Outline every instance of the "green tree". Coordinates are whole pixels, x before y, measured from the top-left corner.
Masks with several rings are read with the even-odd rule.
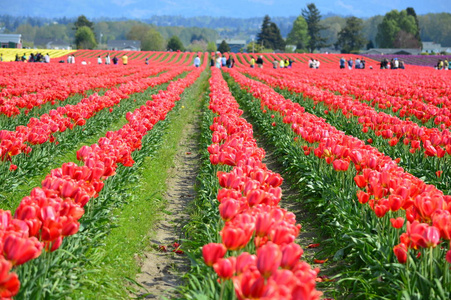
[[[371,48],[375,48],[374,42],[376,41],[377,29],[378,25],[382,23],[383,17],[384,16],[378,15],[373,17],[372,17],[363,21],[363,27],[362,31],[363,35],[368,41],[372,41],[373,45]]]
[[[268,36],[269,26],[271,22],[270,17],[267,15],[265,15],[265,16],[262,23],[261,30],[257,35],[257,43],[261,45],[266,46],[265,41],[267,44]]]
[[[215,42],[211,41],[212,42],[208,42],[207,47],[207,52],[215,52],[217,51],[217,47]]]
[[[385,15],[381,24],[378,25],[378,32],[376,36],[376,42],[380,48],[391,48],[395,47],[402,48],[406,47],[413,48],[417,48],[421,47],[421,42],[414,37],[418,32],[418,27],[415,21],[415,17],[408,14],[406,10],[399,11],[395,10],[392,10]]]
[[[336,46],[341,48],[341,53],[349,53],[360,50],[365,44],[366,40],[362,34],[363,22],[360,18],[354,17],[349,17],[346,21],[346,26],[339,32],[338,36],[338,40]]]
[[[418,18],[415,11],[413,7],[409,7],[406,9],[407,15],[414,17],[415,22],[417,29],[415,33],[414,34],[415,38],[420,42],[421,42],[420,33],[420,27]]]
[[[320,33],[322,37],[326,39],[326,43],[329,45],[333,45],[337,42],[338,38],[338,34],[346,25],[346,18],[338,16],[333,16],[323,19],[321,19],[320,24],[321,26],[326,27]]]
[[[263,50],[260,44],[259,44],[254,41],[253,41],[248,44],[247,43],[246,49],[248,53],[262,53],[263,51]]]
[[[166,49],[166,44],[164,39],[158,31],[151,27],[147,25],[143,24],[138,24],[131,27],[130,31],[127,33],[126,38],[130,40],[137,40],[141,41],[141,49],[144,51],[161,51]]]
[[[437,14],[429,13],[431,14],[422,15],[418,16],[420,27],[421,29],[420,34],[421,40],[426,41],[431,41],[439,43],[443,46],[451,47],[451,13],[435,13]]]
[[[321,16],[319,11],[314,3],[308,4],[306,9],[302,9],[302,15],[306,21],[308,26],[308,34],[310,38],[308,45],[308,49],[312,52],[317,49],[328,46],[326,42],[326,38],[321,36],[321,31],[326,29],[326,27],[320,24]]]
[[[75,44],[77,48],[78,49],[92,49],[96,47],[96,42],[93,31],[88,27],[87,26],[83,26],[79,28],[78,28],[75,34]]]
[[[167,48],[171,50],[176,51],[181,50],[179,51],[184,51],[184,46],[179,37],[174,35],[169,40],[167,46]]]
[[[287,37],[287,43],[290,44],[296,45],[297,50],[302,50],[307,49],[308,44],[309,40],[308,29],[307,23],[303,17],[302,16],[298,16],[295,21],[294,21],[292,30],[290,32]]]
[[[273,22],[270,25],[270,35],[271,39],[270,40],[272,43],[272,47],[269,48],[273,49],[284,50],[286,44],[283,38],[282,37],[280,30],[277,25]]]
[[[73,29],[76,31],[80,28],[85,26],[89,28],[93,31],[94,31],[94,23],[88,20],[84,15],[80,15],[77,19],[77,20],[74,24],[74,25]]]
[[[18,26],[14,33],[22,34],[22,40],[28,42],[32,42],[34,41],[36,36],[37,28],[34,27],[28,24],[23,24],[19,26]]]
[[[195,40],[187,47],[188,51],[193,52],[206,52],[207,50],[207,42],[203,40]]]
[[[231,48],[230,47],[224,39],[219,46],[218,49],[218,51],[222,53],[229,52],[231,51]]]
[[[266,48],[273,49],[278,49],[283,50],[285,47],[285,42],[281,35],[280,30],[276,24],[270,21],[270,16],[266,15],[263,20],[262,24],[261,29],[257,36],[257,43],[261,45]]]

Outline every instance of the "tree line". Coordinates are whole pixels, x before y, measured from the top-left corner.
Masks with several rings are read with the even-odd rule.
[[[286,44],[296,45],[296,52],[313,52],[322,48],[328,47],[339,50],[343,53],[357,53],[364,48],[374,48],[376,44],[379,48],[421,48],[422,44],[421,41],[419,21],[414,9],[410,7],[402,11],[393,10],[377,21],[377,34],[373,35],[373,39],[367,39],[364,34],[364,20],[353,16],[346,18],[344,24],[339,27],[336,34],[336,39],[334,43],[330,43],[329,39],[321,33],[329,27],[321,21],[321,14],[314,3],[309,3],[302,11],[293,24],[292,30],[288,34],[286,41],[281,38],[280,31],[275,23],[271,22],[269,16],[265,16],[261,27],[261,31],[258,35],[257,43],[259,47],[258,51],[264,51],[265,48],[281,50],[285,50]],[[339,24],[339,21],[331,24],[332,25]]]
[[[143,50],[166,50],[177,36],[184,49],[195,51],[211,50],[215,48],[215,42],[219,37],[249,40],[252,35],[258,38],[247,45],[247,51],[285,50],[285,45],[296,45],[298,52],[311,51],[327,46],[346,52],[351,52],[359,49],[376,47],[387,48],[417,48],[421,46],[421,41],[432,41],[451,47],[451,14],[447,13],[417,15],[412,7],[401,11],[393,10],[382,16],[378,15],[367,19],[352,17],[345,18],[338,16],[323,17],[314,4],[310,2],[298,17],[264,17],[262,23],[261,18],[238,19],[234,18],[195,17],[189,18],[160,16],[141,21],[133,20],[111,20],[99,19],[93,22],[91,28],[95,42],[90,46],[102,48],[106,46],[107,41],[122,39],[141,39]],[[13,17],[6,15],[0,15],[0,32],[22,33],[25,47],[41,46],[34,43],[39,38],[58,39],[71,43],[75,41],[77,19],[64,18],[54,19],[23,17]],[[174,26],[185,23],[196,27],[188,27]],[[232,27],[239,24],[238,28]]]

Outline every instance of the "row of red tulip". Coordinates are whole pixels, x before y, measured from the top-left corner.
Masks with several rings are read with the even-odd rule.
[[[325,89],[345,95],[353,96],[360,100],[366,101],[369,105],[383,109],[391,109],[394,113],[399,112],[400,118],[414,116],[423,123],[433,120],[436,125],[445,124],[441,127],[451,127],[451,99],[448,95],[450,90],[450,86],[444,86],[440,87],[440,83],[446,82],[450,76],[445,72],[435,72],[435,70],[430,68],[425,68],[421,73],[410,70],[406,70],[401,74],[394,73],[382,74],[382,72],[371,74],[365,73],[351,74],[339,74],[329,71],[314,72],[308,76],[304,73],[293,71],[293,78],[303,83],[310,84]],[[429,82],[437,83],[434,85],[425,85],[421,88],[415,85],[415,82],[419,83],[425,81],[429,78]],[[408,86],[410,90],[406,88],[398,89],[397,85],[404,81],[404,85]],[[390,92],[393,88],[396,92]]]
[[[9,117],[20,114],[22,109],[26,108],[26,112],[31,109],[49,102],[53,104],[57,101],[63,101],[68,97],[77,93],[83,93],[92,89],[110,88],[120,84],[150,76],[156,75],[155,70],[143,67],[128,67],[121,69],[110,70],[105,66],[93,68],[87,68],[83,66],[70,67],[51,64],[40,65],[32,64],[21,64],[9,63],[0,65],[3,66],[8,65],[16,71],[26,75],[18,76],[21,80],[14,83],[10,83],[0,92],[6,96],[0,98],[0,113]],[[36,78],[28,73],[34,73],[37,69],[47,67],[52,73],[46,76],[42,75]],[[37,83],[37,89],[28,89],[27,84],[41,81],[48,82],[51,84],[50,88],[44,88]],[[65,71],[71,71],[71,69],[75,69],[74,75],[68,76],[64,75]],[[9,97],[11,92],[20,92],[19,96]],[[80,74],[76,73],[81,70]]]
[[[442,131],[436,128],[427,128],[419,125],[411,121],[402,120],[397,117],[381,112],[377,112],[370,106],[357,100],[350,96],[338,95],[324,90],[319,87],[306,84],[296,81],[295,77],[291,77],[287,73],[282,77],[271,70],[267,70],[260,72],[253,70],[245,70],[245,72],[262,80],[271,86],[283,88],[287,88],[291,91],[298,93],[302,93],[304,97],[312,98],[316,103],[321,103],[333,111],[341,110],[342,114],[346,116],[353,116],[358,117],[358,121],[362,126],[362,131],[366,132],[370,129],[374,131],[376,135],[380,136],[388,140],[389,145],[394,146],[401,140],[406,145],[410,145],[410,150],[412,153],[423,147],[426,156],[433,156],[442,157],[446,154],[451,155],[451,131],[446,129]],[[270,76],[271,72],[275,76]]]
[[[91,80],[100,79],[104,80],[107,75],[113,78],[132,75],[135,71],[133,68],[121,69],[111,69],[101,68],[87,72],[86,68],[76,67],[78,68],[70,68],[66,65],[48,64],[27,64],[10,63],[1,65],[0,74],[5,77],[0,80],[0,85],[4,87],[0,93],[1,98],[0,103],[2,105],[6,103],[8,99],[14,96],[22,96],[26,94],[37,92],[41,92],[48,89],[62,88],[71,85],[78,86],[80,79],[87,78]]]
[[[28,153],[32,150],[29,145],[41,144],[55,141],[54,134],[57,132],[63,132],[68,128],[72,129],[75,126],[81,126],[85,124],[87,120],[103,109],[112,107],[119,104],[121,100],[128,98],[129,95],[144,91],[149,87],[158,85],[167,82],[175,77],[191,68],[189,67],[172,68],[172,70],[157,77],[147,77],[125,83],[118,87],[107,91],[102,97],[96,93],[88,97],[83,99],[77,105],[68,105],[52,110],[47,114],[42,115],[39,119],[35,118],[31,119],[27,126],[20,126],[14,131],[0,130],[0,160],[6,161],[10,161],[12,157],[21,153]],[[156,67],[146,73],[157,74],[164,70],[166,67]]]
[[[247,90],[262,102],[261,106],[263,110],[277,111],[283,118],[283,122],[291,125],[292,130],[310,144],[318,143],[316,147],[306,147],[307,155],[312,149],[317,157],[325,159],[327,163],[332,163],[336,171],[347,171],[351,161],[354,165],[357,172],[354,181],[361,190],[357,195],[359,202],[363,204],[367,203],[379,218],[384,217],[388,212],[404,211],[406,219],[408,220],[407,233],[401,236],[401,240],[408,248],[435,247],[439,242],[448,243],[451,236],[451,196],[445,195],[433,185],[426,184],[421,180],[404,171],[394,160],[356,138],[346,135],[329,124],[322,119],[308,113],[298,104],[286,99],[266,85],[248,78],[234,70],[227,70],[243,89]],[[448,252],[447,259],[451,264],[451,252]],[[399,247],[394,250],[398,251]]]
[[[319,299],[321,293],[315,289],[315,280],[318,270],[312,270],[307,263],[300,261],[303,249],[293,242],[300,231],[300,225],[296,225],[294,215],[278,206],[281,196],[282,179],[280,175],[269,170],[262,161],[265,154],[264,150],[258,147],[253,137],[252,126],[240,117],[242,113],[223,79],[219,70],[214,68],[210,82],[210,109],[218,115],[211,126],[213,143],[208,148],[211,163],[232,166],[232,172],[218,172],[218,179],[222,189],[218,191],[219,212],[225,224],[221,231],[222,243],[211,243],[204,246],[202,250],[205,263],[213,267],[221,281],[232,279],[237,299]],[[235,251],[248,247],[252,239],[257,253],[244,252],[236,256],[229,252],[229,256],[224,258],[228,250]]]
[[[52,170],[42,183],[42,187],[33,189],[29,196],[24,197],[12,219],[10,211],[1,211],[0,224],[1,255],[0,260],[0,297],[7,298],[14,296],[19,291],[20,283],[16,274],[11,271],[13,267],[24,263],[39,256],[43,249],[50,252],[59,248],[64,237],[75,234],[78,230],[80,225],[78,221],[84,213],[84,207],[91,198],[96,197],[102,189],[107,178],[114,175],[119,163],[125,166],[132,166],[134,162],[131,155],[133,151],[140,149],[142,138],[159,121],[165,119],[166,115],[180,98],[180,94],[197,79],[202,70],[198,69],[190,73],[184,78],[170,83],[167,90],[152,96],[153,101],[147,101],[146,105],[126,114],[128,123],[118,130],[113,132],[108,132],[105,137],[100,138],[97,144],[82,147],[77,153],[77,158],[85,163],[82,167],[71,162],[63,164],[61,168]]]

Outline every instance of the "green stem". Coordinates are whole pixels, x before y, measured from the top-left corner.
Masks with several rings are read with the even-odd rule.
[[[433,274],[433,266],[434,258],[433,253],[434,249],[432,246],[430,249],[430,260],[429,258],[430,262],[429,261],[430,265],[430,278],[432,281],[434,277]]]
[[[220,300],[224,299],[223,298],[225,286],[225,282],[227,281],[223,280],[222,279],[221,291],[220,296]]]

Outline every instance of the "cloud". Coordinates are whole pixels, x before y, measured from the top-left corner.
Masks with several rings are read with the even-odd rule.
[[[134,0],[111,0],[112,3],[118,6],[123,7],[128,6],[132,4],[134,4],[138,1]]]
[[[348,14],[357,15],[361,15],[362,13],[362,11],[358,9],[354,8],[354,6],[350,4],[346,4],[341,0],[337,0],[339,1],[335,1],[335,5],[337,6],[345,9],[345,11],[336,12],[339,14],[344,15],[350,15]]]

